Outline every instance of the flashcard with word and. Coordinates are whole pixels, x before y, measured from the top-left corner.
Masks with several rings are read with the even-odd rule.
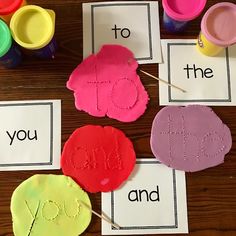
[[[154,158],[147,158],[143,159],[137,159],[135,168],[132,174],[126,183],[121,187],[118,190],[106,193],[102,193],[102,210],[104,215],[110,218],[112,222],[120,226],[119,230],[109,224],[105,221],[102,221],[102,234],[105,235],[149,234],[176,233],[187,233],[188,229],[187,212],[186,193],[185,172],[174,170],[160,163]]]

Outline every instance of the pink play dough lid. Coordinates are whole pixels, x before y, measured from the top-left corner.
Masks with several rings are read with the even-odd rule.
[[[180,21],[189,21],[194,19],[200,15],[205,6],[206,2],[206,0],[164,0],[162,1],[163,7],[164,9],[168,16],[169,16],[175,20]]]
[[[224,158],[231,148],[232,144],[231,134],[229,129],[213,111],[209,107],[197,105],[191,105],[186,107],[164,107],[156,116],[153,122],[151,134],[151,148],[154,155],[161,162],[172,168],[189,172],[194,172],[218,165],[224,162]]]
[[[232,3],[227,2],[223,2],[214,5],[210,8],[208,10],[203,17],[201,24],[201,29],[206,38],[213,43],[220,46],[225,47],[229,46],[236,43],[236,5]]]

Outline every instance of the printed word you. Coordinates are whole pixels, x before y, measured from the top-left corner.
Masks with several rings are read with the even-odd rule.
[[[6,131],[6,133],[10,139],[10,143],[8,144],[12,145],[15,139],[16,140],[22,141],[27,140],[38,140],[37,130],[36,132],[36,130],[32,131],[28,130],[16,130],[13,132]]]

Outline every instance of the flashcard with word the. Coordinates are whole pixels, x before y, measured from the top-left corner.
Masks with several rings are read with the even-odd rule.
[[[0,171],[15,170],[53,169],[60,169],[61,137],[61,100],[35,100],[33,101],[22,101],[0,102],[0,114],[1,118],[0,127],[0,142],[1,146],[0,153]]]
[[[102,220],[102,235],[150,234],[177,233],[188,233],[187,207],[186,198],[186,193],[185,172],[174,170],[160,163],[154,158],[137,159],[135,168],[132,174],[126,183],[122,187],[115,191],[106,193],[102,193],[102,210],[104,215],[110,218],[112,222],[117,224],[121,227],[119,230]]]
[[[236,47],[234,46],[225,49],[218,55],[214,57],[209,57],[202,54],[197,50],[196,44],[196,40],[162,40],[163,57],[164,63],[159,65],[159,76],[160,78],[185,90],[185,93],[178,90],[163,83],[159,82],[159,93],[160,105],[176,105],[199,104],[215,106],[227,105],[229,106],[236,105],[236,93],[232,92],[236,90],[236,79],[235,81],[236,73]]]
[[[97,53],[103,44],[117,44],[122,45],[130,49],[134,53],[135,57],[139,64],[152,63],[158,63],[162,61],[160,37],[159,15],[158,2],[141,1],[143,2],[123,1],[125,2],[103,2],[83,3],[83,54],[84,58],[93,53]]]

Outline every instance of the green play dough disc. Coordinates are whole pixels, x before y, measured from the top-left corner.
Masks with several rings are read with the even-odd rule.
[[[91,203],[87,193],[80,188],[78,184],[74,182],[71,178],[63,175],[34,175],[19,185],[15,190],[12,196],[11,203],[11,210],[13,222],[13,229],[15,236],[41,236],[45,235],[56,236],[78,236],[87,228],[91,220],[91,211],[79,203],[82,202],[91,207]]]

